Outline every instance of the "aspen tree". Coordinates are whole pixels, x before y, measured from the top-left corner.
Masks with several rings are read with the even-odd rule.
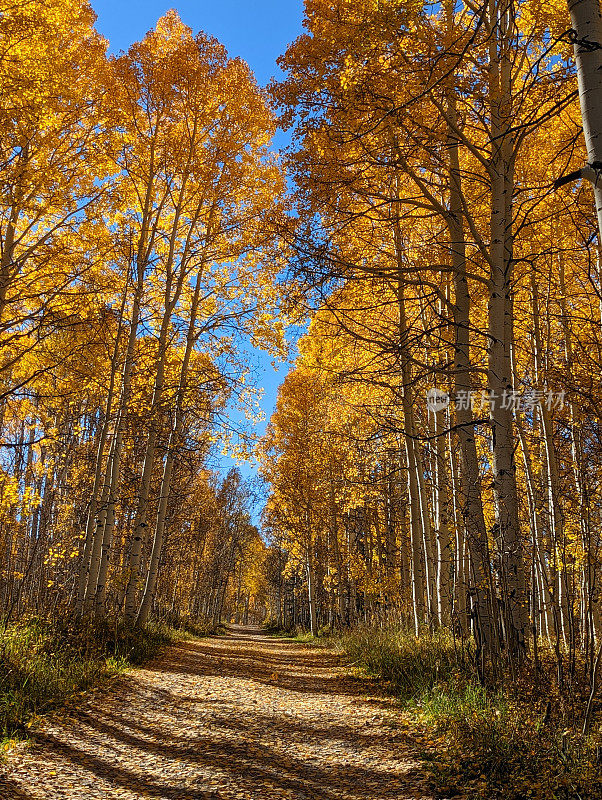
[[[602,17],[599,0],[568,0],[568,6],[572,27],[570,31],[576,65],[582,121],[588,161],[586,165],[556,181],[557,188],[573,180],[583,177],[592,183],[598,223],[598,237],[602,239],[602,186],[600,182],[600,174],[602,167]]]

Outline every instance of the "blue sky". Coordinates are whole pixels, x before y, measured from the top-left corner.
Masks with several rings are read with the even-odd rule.
[[[301,23],[303,8],[302,0],[197,0],[174,3],[149,0],[92,0],[91,4],[98,17],[97,28],[110,42],[110,50],[115,53],[127,49],[132,42],[139,40],[169,8],[175,8],[184,22],[196,32],[201,30],[216,37],[227,47],[230,55],[243,57],[253,70],[259,82],[264,84],[277,73],[276,59],[302,31]]]
[[[275,60],[302,31],[303,0],[199,0],[179,2],[156,2],[152,0],[90,0],[97,17],[96,29],[109,41],[109,51],[116,54],[143,38],[145,34],[168,9],[175,8],[185,24],[189,25],[195,33],[201,30],[215,37],[225,45],[231,57],[240,56],[249,64],[260,84],[265,85],[272,77],[281,75]],[[275,405],[277,389],[287,371],[287,366],[283,364],[276,373],[272,367],[270,358],[257,353],[261,384],[264,390],[262,406],[267,421]],[[276,137],[275,146],[284,146],[289,138],[281,134]],[[227,459],[221,459],[220,468],[226,470],[234,463]],[[243,474],[252,475],[254,470],[242,465]]]

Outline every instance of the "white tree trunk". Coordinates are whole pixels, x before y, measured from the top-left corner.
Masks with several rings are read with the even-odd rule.
[[[314,566],[314,562],[312,550],[312,545],[311,542],[308,550],[307,563],[308,593],[308,597],[310,621],[310,631],[312,636],[316,636],[318,631],[318,627],[316,601],[316,595],[315,586],[316,580]]]
[[[602,165],[602,19],[599,0],[568,0],[568,8],[574,33],[574,52],[576,61],[580,103],[584,134],[589,164],[594,169],[585,174],[593,183],[599,231],[599,241],[602,241],[602,175],[599,170]]]
[[[496,632],[496,612],[489,547],[482,502],[481,479],[475,436],[475,421],[469,400],[473,387],[470,345],[471,317],[471,299],[467,277],[463,198],[458,139],[451,128],[449,134],[450,206],[447,222],[449,233],[454,286],[454,389],[456,396],[455,418],[458,438],[460,463],[458,486],[458,499],[463,527],[457,531],[458,606],[459,618],[464,630],[467,621],[465,586],[469,587],[474,600],[480,654],[483,666],[488,662],[495,668],[499,653],[498,638]],[[448,97],[448,111],[452,125],[457,125],[456,97],[452,88]],[[464,544],[470,557],[470,571],[466,569],[468,560],[464,551]]]
[[[170,433],[160,490],[160,496],[149,568],[142,598],[136,621],[138,625],[147,624],[156,590],[160,560],[163,544],[175,455],[182,434],[184,405],[190,361],[194,346],[197,340],[196,327],[204,262],[202,262],[198,269],[190,312],[185,351],[181,367],[176,397],[173,428]],[[138,548],[138,559],[136,563],[131,563],[132,571],[130,578],[131,589],[126,596],[126,618],[130,620],[134,618],[135,584],[132,579],[136,569],[136,577],[140,558],[140,551]],[[141,542],[143,536],[139,535],[137,539]],[[136,543],[136,530],[133,548]]]
[[[86,590],[89,581],[92,553],[95,540],[95,528],[97,524],[97,514],[99,510],[99,493],[102,485],[105,450],[111,424],[111,416],[117,379],[119,349],[123,319],[123,313],[127,296],[127,285],[126,285],[120,314],[119,323],[111,364],[111,371],[110,382],[104,412],[104,417],[99,436],[94,480],[87,519],[84,550],[78,577],[76,599],[76,613],[79,617],[83,613]]]
[[[160,414],[164,390],[164,383],[168,344],[168,335],[173,313],[180,297],[185,277],[185,265],[188,254],[189,239],[179,259],[179,266],[174,270],[176,258],[176,247],[178,236],[181,232],[179,225],[183,209],[183,203],[189,175],[185,172],[181,185],[175,212],[171,227],[168,253],[165,265],[166,281],[164,292],[164,308],[155,363],[155,376],[151,406],[151,416],[137,500],[137,509],[134,524],[133,540],[128,563],[128,581],[125,596],[125,617],[129,624],[137,620],[136,609],[136,600],[143,547],[148,535],[148,517],[151,483],[158,437],[161,423]]]
[[[136,595],[138,587],[140,565],[143,545],[146,540],[148,525],[147,521],[150,496],[151,483],[160,424],[160,405],[162,401],[164,388],[164,376],[167,353],[167,341],[168,327],[171,316],[171,307],[167,306],[165,313],[159,339],[157,358],[155,364],[155,378],[151,408],[151,417],[137,499],[137,507],[132,544],[128,562],[128,582],[125,595],[125,618],[130,624],[136,620]]]
[[[104,602],[106,579],[114,526],[121,457],[125,419],[130,399],[132,376],[144,280],[144,269],[140,264],[137,269],[138,275],[136,289],[133,300],[129,333],[123,370],[121,397],[112,446],[107,463],[105,485],[99,513],[96,522],[96,529],[91,560],[91,567],[83,610],[88,613],[94,603],[98,614],[102,614]]]
[[[528,615],[523,557],[523,546],[519,521],[512,406],[513,380],[510,357],[513,327],[512,281],[513,276],[512,227],[512,210],[514,146],[512,136],[512,96],[511,51],[513,40],[514,23],[509,5],[491,0],[489,16],[490,39],[489,94],[491,121],[491,154],[489,164],[491,187],[490,245],[489,249],[490,269],[488,381],[493,449],[493,483],[496,517],[496,537],[498,542],[499,576],[507,642],[507,655],[512,662],[521,660],[527,644]]]
[[[403,433],[408,473],[408,498],[410,514],[410,523],[412,596],[415,636],[419,635],[421,626],[425,621],[431,622],[430,615],[431,610],[428,580],[428,565],[426,561],[428,540],[424,537],[432,535],[430,530],[425,530],[424,506],[422,500],[425,494],[420,491],[419,475],[422,469],[419,450],[415,437],[414,415],[410,366],[407,348],[407,325],[405,305],[403,270],[403,247],[399,222],[397,218],[394,222],[394,243],[397,266],[398,343],[400,356],[401,388],[401,402],[403,414]]]
[[[452,577],[453,553],[449,520],[449,479],[447,467],[446,437],[445,433],[446,423],[446,411],[442,409],[434,413],[436,440],[436,500],[437,518],[436,531],[437,553],[437,600],[439,620],[441,624],[448,625],[451,619],[452,595]]]

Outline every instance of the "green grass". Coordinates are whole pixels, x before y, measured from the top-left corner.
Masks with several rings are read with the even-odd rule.
[[[304,642],[310,642],[317,643],[320,638],[315,636],[308,631],[302,630],[288,631],[272,630],[267,632],[273,638],[281,639],[289,641]]]
[[[452,638],[446,632],[426,633],[418,640],[413,635],[400,629],[384,629],[360,626],[341,636],[338,642],[352,660],[364,668],[368,673],[385,681],[402,698],[406,700],[417,699],[439,682],[450,678],[458,668],[458,661]]]
[[[95,625],[82,627],[32,618],[0,630],[0,741],[4,750],[10,747],[11,742],[26,735],[28,726],[33,718],[61,705],[66,701],[120,673],[127,667],[143,663],[153,657],[161,647],[186,634],[163,625],[149,625],[139,629],[128,630],[120,623]]]
[[[312,634],[309,630],[298,624],[292,628],[283,628],[276,623],[269,621],[263,625],[263,628],[271,637],[276,638],[304,643],[311,642],[316,645],[324,644],[327,645],[332,642],[332,635],[330,630],[326,629],[320,629],[316,635]]]
[[[592,727],[592,734],[586,738],[581,735],[582,709],[569,706],[548,687],[536,686],[530,673],[502,689],[488,690],[479,684],[468,660],[448,632],[426,633],[418,639],[410,632],[395,628],[383,629],[360,627],[340,637],[336,643],[348,656],[351,662],[370,675],[379,679],[399,698],[405,717],[417,728],[436,798],[460,797],[472,800],[593,800],[602,797],[602,768],[598,763],[602,745],[602,732],[599,719]],[[549,714],[548,699],[553,709]]]

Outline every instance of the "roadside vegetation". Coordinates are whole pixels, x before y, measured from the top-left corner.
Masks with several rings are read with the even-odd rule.
[[[32,617],[0,629],[0,740],[3,750],[8,750],[17,739],[23,738],[35,717],[56,708],[119,674],[128,668],[148,661],[164,646],[189,635],[186,631],[155,623],[131,630],[119,622],[88,625],[52,621],[39,617]]]
[[[602,797],[600,717],[595,708],[588,735],[583,734],[584,711],[588,698],[582,692],[584,663],[576,663],[573,682],[568,681],[565,692],[560,694],[554,684],[554,655],[540,649],[538,670],[531,666],[515,679],[489,689],[479,681],[473,662],[474,648],[471,642],[461,642],[443,630],[432,633],[425,631],[417,639],[412,631],[398,627],[360,626],[335,638],[334,642],[360,670],[382,682],[401,701],[400,719],[420,728],[419,737],[437,798],[465,797],[471,800],[521,800],[526,797],[541,800],[584,800]]]

